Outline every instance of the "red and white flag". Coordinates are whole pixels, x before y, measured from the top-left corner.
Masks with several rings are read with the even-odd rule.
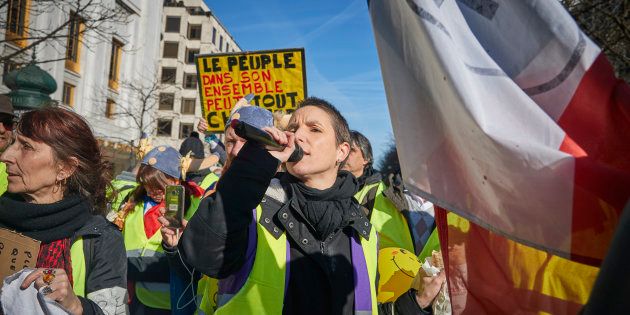
[[[559,2],[552,0],[369,0],[369,5],[403,177],[408,188],[438,205],[436,213],[454,313],[483,314],[517,314],[528,313],[575,314],[588,299],[600,263],[605,255],[623,207],[630,197],[630,89],[626,83],[615,78],[611,66],[600,50],[580,29]]]
[[[495,0],[370,0],[369,5],[398,152],[406,185],[443,207],[491,231],[530,246],[574,260],[597,265],[604,255],[623,206],[630,196],[630,90],[625,83],[615,78],[611,67],[599,48],[583,33],[558,1],[540,0],[499,1]]]

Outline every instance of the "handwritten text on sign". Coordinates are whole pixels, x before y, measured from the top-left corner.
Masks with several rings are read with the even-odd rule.
[[[33,268],[36,263],[40,245],[40,242],[25,236],[6,229],[0,228],[0,279],[13,274],[16,272],[28,267]]]
[[[305,98],[306,94],[304,55],[304,49],[281,50],[209,55],[198,56],[196,61],[199,77],[199,83],[202,111],[208,122],[209,130],[215,132],[223,132],[225,123],[229,117],[230,111],[236,102],[244,96],[251,93],[255,95],[251,103],[273,111],[282,110],[289,112],[295,110],[298,102]]]

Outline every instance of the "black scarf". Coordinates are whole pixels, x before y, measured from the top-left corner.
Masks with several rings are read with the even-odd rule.
[[[35,239],[39,240],[43,243],[47,243],[58,240],[72,237],[76,231],[80,229],[91,217],[91,208],[87,199],[76,195],[71,195],[58,202],[50,204],[35,204],[24,201],[22,197],[13,194],[5,193],[0,199],[0,226],[13,230]]]
[[[308,187],[298,180],[289,175],[292,179],[289,183],[291,189],[292,197],[298,202],[299,210],[314,230],[314,235],[319,241],[323,240],[336,230],[343,227],[348,224],[350,216],[346,214],[352,207],[354,202],[353,197],[356,192],[358,187],[355,177],[348,172],[343,171],[338,174],[336,181],[331,188],[320,190]]]

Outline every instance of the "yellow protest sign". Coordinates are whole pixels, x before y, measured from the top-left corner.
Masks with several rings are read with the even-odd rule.
[[[202,112],[208,123],[208,130],[212,132],[223,132],[231,109],[238,100],[251,92],[255,95],[251,103],[273,111],[283,110],[289,112],[294,111],[299,101],[303,100],[307,96],[304,52],[304,48],[292,49],[200,55],[196,57],[196,63]]]

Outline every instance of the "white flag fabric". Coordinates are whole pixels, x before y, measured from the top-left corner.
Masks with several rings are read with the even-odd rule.
[[[628,86],[613,78],[610,67],[598,48],[580,29],[557,0],[370,0],[369,5],[400,162],[406,185],[421,196],[490,230],[522,243],[565,257],[574,257],[595,264],[602,258],[623,204],[630,195],[630,187],[615,187],[629,182],[630,164],[619,159],[630,152],[630,140],[623,141],[619,133],[628,132],[630,116],[617,119],[610,112],[630,110]],[[591,184],[608,182],[612,191],[602,193]]]

